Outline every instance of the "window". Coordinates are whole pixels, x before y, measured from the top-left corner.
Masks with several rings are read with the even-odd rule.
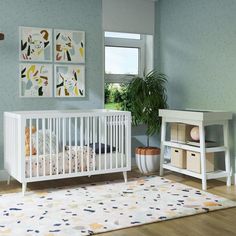
[[[144,68],[144,62],[145,44],[144,37],[139,34],[124,33],[110,32],[105,32],[105,82],[114,83],[120,83],[129,81],[135,75],[142,75]]]
[[[145,70],[149,71],[153,66],[153,36],[149,35],[145,35],[129,33],[105,32],[104,36],[105,48],[104,50],[105,60],[105,108],[110,109],[122,109],[125,103],[124,99],[126,98],[126,88],[128,81],[129,83],[134,76],[142,76]]]
[[[139,50],[138,48],[134,48],[114,47],[108,47],[108,45],[105,49],[105,73],[108,74],[120,74],[133,75],[137,75],[139,70]]]

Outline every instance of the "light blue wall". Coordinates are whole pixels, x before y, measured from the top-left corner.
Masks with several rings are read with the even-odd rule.
[[[0,163],[0,169],[3,169],[3,111],[22,110],[60,109],[93,108],[103,108],[103,52],[102,13],[102,5],[101,0],[0,0],[0,32],[5,32],[5,40],[0,42],[0,78],[1,82],[0,91]],[[85,31],[86,35],[86,98],[48,98],[50,99],[40,98],[29,99],[23,98],[19,98],[18,65],[19,64],[18,57],[18,26],[29,26],[80,30]]]
[[[156,65],[160,65],[163,72],[168,75],[169,79],[168,92],[170,108],[188,108],[203,109],[224,110],[236,112],[236,13],[236,1],[234,0],[167,0],[160,0],[156,6],[157,13],[156,23],[157,41],[158,47],[155,53],[155,61]],[[232,160],[235,156],[234,148],[235,144],[234,139],[236,123],[235,117],[231,125],[231,144]]]

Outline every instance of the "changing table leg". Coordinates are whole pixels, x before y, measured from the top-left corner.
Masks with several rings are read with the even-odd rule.
[[[205,141],[205,132],[204,125],[202,122],[199,126],[200,136],[200,148],[201,152],[200,150],[201,158],[201,165],[202,181],[202,190],[207,190],[207,184],[206,167],[206,158]]]
[[[27,182],[23,182],[25,183],[22,183],[22,193],[24,197],[26,190],[27,186]]]
[[[160,159],[160,176],[163,176],[163,172],[164,156],[164,151],[165,145],[164,147],[164,142],[166,138],[166,122],[164,118],[162,118],[161,134],[161,146],[160,150],[161,148]]]
[[[127,182],[127,172],[125,171],[124,170],[123,175],[125,183]]]
[[[7,185],[9,185],[11,180],[11,176],[9,174],[7,181]]]

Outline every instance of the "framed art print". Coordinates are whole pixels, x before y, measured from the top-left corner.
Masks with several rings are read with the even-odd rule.
[[[50,64],[27,63],[26,63],[21,63],[20,66],[20,96],[23,97],[52,97],[52,87],[53,89],[52,82],[52,65]]]
[[[55,93],[54,93],[56,97],[84,97],[85,95],[85,66],[83,65],[71,65],[59,64],[54,66],[54,79]]]
[[[54,62],[84,63],[85,61],[85,32],[81,31],[63,30],[58,29],[54,29]]]
[[[20,33],[20,45],[19,52],[20,60],[23,61],[32,61],[51,62],[52,60],[52,30],[47,28],[25,27],[19,27]]]

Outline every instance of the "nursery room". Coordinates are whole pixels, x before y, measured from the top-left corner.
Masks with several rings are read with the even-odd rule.
[[[50,236],[81,235],[135,235],[139,236],[166,235],[175,236],[236,235],[235,217],[236,213],[235,135],[236,131],[235,107],[236,69],[236,1],[232,0],[42,0],[0,0],[0,78],[2,82],[0,92],[0,235]]]

